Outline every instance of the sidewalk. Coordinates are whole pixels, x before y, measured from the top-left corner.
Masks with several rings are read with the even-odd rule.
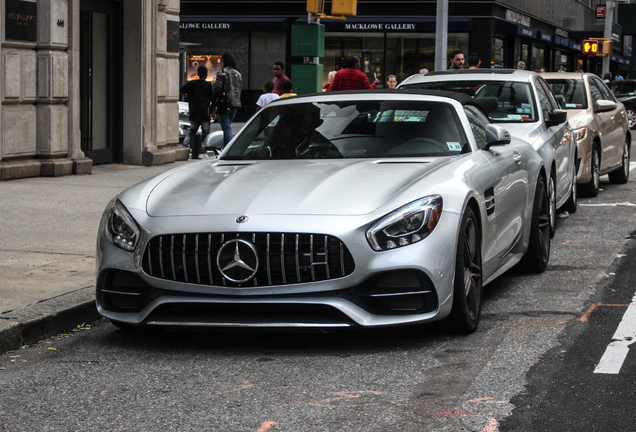
[[[168,170],[191,162],[181,161],[175,163],[151,167],[112,164],[94,166],[90,175],[55,177],[37,177],[0,182],[0,352],[38,341],[47,336],[73,329],[76,325],[99,319],[94,303],[95,267],[95,247],[98,227],[102,213],[110,200],[121,191],[141,181]],[[243,126],[241,122],[232,128],[237,131]]]

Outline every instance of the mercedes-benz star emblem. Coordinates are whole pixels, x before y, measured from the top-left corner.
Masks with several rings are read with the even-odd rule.
[[[228,280],[237,283],[244,283],[254,278],[258,270],[259,263],[257,251],[253,244],[245,240],[239,239],[233,239],[223,244],[217,254],[217,265],[222,275]]]
[[[238,223],[243,223],[247,222],[249,218],[245,215],[240,215],[242,216],[238,216],[235,221]]]

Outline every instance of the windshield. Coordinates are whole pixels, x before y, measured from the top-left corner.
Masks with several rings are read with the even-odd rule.
[[[370,158],[424,157],[429,156],[447,156],[471,151],[453,105],[444,102],[370,100],[366,101],[349,101],[309,102],[289,104],[275,103],[258,112],[236,138],[222,159],[232,160]]]
[[[464,80],[454,81],[432,82],[428,81],[403,85],[399,88],[411,88],[437,90],[445,90],[466,93],[478,101],[493,123],[516,123],[537,121],[537,114],[535,102],[530,85],[524,82],[481,80]],[[443,75],[436,78],[443,79]]]
[[[586,109],[588,107],[583,79],[546,79],[557,101],[562,109]]]

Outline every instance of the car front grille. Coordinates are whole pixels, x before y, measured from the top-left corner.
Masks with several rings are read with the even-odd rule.
[[[343,277],[352,273],[355,267],[353,257],[345,245],[337,237],[321,234],[273,233],[193,233],[189,234],[173,234],[157,236],[150,240],[144,253],[142,268],[145,273],[156,278],[203,285],[241,287],[285,285],[330,280]],[[217,262],[218,251],[233,240],[239,240],[246,244],[251,244],[258,260],[254,276],[243,282],[225,278]]]

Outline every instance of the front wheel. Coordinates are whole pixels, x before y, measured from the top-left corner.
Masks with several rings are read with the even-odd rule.
[[[544,179],[540,177],[537,182],[533,207],[529,242],[528,249],[525,254],[520,263],[523,270],[533,273],[539,273],[544,271],[548,264],[550,252],[550,237],[549,214],[549,199],[547,190]]]
[[[580,186],[580,191],[583,196],[590,197],[596,197],[598,194],[600,183],[600,157],[598,145],[594,145],[592,149],[591,160],[591,179],[589,183]]]
[[[556,230],[556,217],[557,213],[556,204],[556,184],[553,176],[551,176],[549,181],[549,187],[548,191],[549,195],[549,212],[550,234],[550,238],[554,237]]]
[[[622,163],[621,167],[616,170],[609,173],[608,175],[609,179],[612,184],[626,184],[629,178],[630,164],[630,144],[628,139],[626,137],[622,158]]]
[[[457,331],[463,333],[472,333],[476,331],[480,319],[482,296],[482,268],[480,231],[476,216],[472,210],[468,207],[462,219],[461,228],[457,246],[452,310],[449,318],[451,326]]]
[[[574,172],[571,187],[570,195],[565,204],[563,205],[562,210],[566,211],[572,214],[576,212],[578,208],[577,177],[576,166],[573,170]]]

